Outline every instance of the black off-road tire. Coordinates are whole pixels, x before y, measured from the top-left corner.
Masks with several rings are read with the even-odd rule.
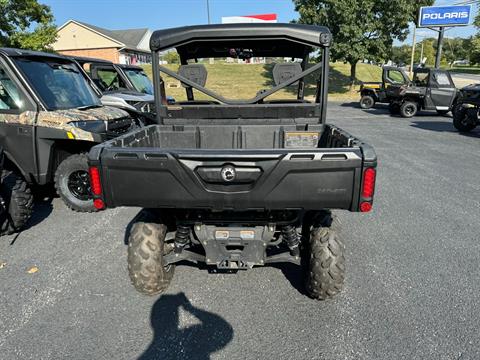
[[[309,238],[307,257],[308,255],[307,268],[306,289],[309,296],[315,299],[324,300],[332,297],[339,293],[343,288],[345,276],[345,247],[338,234],[339,226],[338,221],[330,215],[326,215],[321,221],[313,227]]]
[[[75,154],[68,157],[61,162],[57,168],[54,181],[56,190],[58,194],[67,206],[74,211],[83,212],[93,212],[97,211],[93,204],[93,199],[91,194],[84,200],[76,196],[69,188],[69,179],[75,172],[85,173],[85,175],[89,185],[88,168],[88,161],[87,154],[83,153],[79,154]]]
[[[375,99],[370,95],[363,95],[361,98],[359,103],[361,108],[364,109],[368,109],[372,108],[375,104]]]
[[[453,124],[456,129],[461,132],[469,132],[474,129],[477,125],[478,121],[478,108],[467,108],[458,106],[454,113],[453,120]]]
[[[417,103],[409,101],[405,101],[400,107],[400,115],[405,118],[410,118],[416,115],[417,111],[418,111],[418,107]]]
[[[20,176],[14,172],[9,170],[3,170],[1,175],[2,181],[1,179],[0,201],[2,201],[3,210],[0,215],[0,235],[4,235],[11,234],[20,230],[26,223],[32,214],[33,208],[33,196],[31,190],[25,180]]]
[[[129,238],[128,253],[128,269],[130,278],[133,285],[138,292],[148,295],[154,295],[159,294],[165,291],[169,285],[173,276],[175,265],[164,266],[163,256],[166,248],[164,240],[166,235],[167,227],[163,224],[145,221],[148,219],[140,217],[137,222],[133,225]]]

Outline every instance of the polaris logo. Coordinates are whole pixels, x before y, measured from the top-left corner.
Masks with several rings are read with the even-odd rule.
[[[419,27],[432,27],[439,26],[437,27],[452,26],[461,26],[468,25],[470,21],[471,9],[471,5],[459,5],[455,6],[439,6],[421,7],[419,17]]]
[[[463,11],[464,12],[460,12],[442,13],[429,13],[423,14],[422,19],[422,20],[429,19],[435,20],[436,19],[464,19],[469,18],[469,12]]]

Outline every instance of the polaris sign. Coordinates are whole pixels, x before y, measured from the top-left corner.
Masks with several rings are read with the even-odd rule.
[[[457,26],[464,26],[469,24],[471,12],[471,5],[461,5],[459,6],[441,6],[421,7],[419,15],[419,22],[418,20],[419,27],[434,27]]]

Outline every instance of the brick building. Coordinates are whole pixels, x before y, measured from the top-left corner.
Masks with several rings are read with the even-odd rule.
[[[122,64],[138,64],[151,63],[151,57],[149,47],[149,42],[152,31],[147,29],[109,30],[75,20],[70,20],[58,28],[57,32],[58,36],[57,40],[53,45],[53,49],[59,53],[66,55],[82,56],[99,58]]]

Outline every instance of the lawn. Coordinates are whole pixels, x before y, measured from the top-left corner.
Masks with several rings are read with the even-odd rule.
[[[453,73],[459,73],[476,74],[480,74],[480,67],[476,66],[456,66],[452,68],[448,68],[449,71]]]
[[[244,99],[254,97],[257,91],[270,88],[273,84],[272,71],[273,65],[269,64],[236,64],[221,62],[214,64],[205,64],[208,74],[206,87],[222,95],[227,98],[236,99]],[[358,85],[352,90],[349,89],[349,77],[350,65],[341,63],[331,63],[329,82],[329,98],[340,100],[358,99]],[[357,64],[357,79],[360,81],[381,81],[381,68],[377,66],[365,64]],[[185,99],[185,91],[176,80],[168,76],[164,76],[167,95],[170,95],[179,100]],[[306,78],[306,97],[310,99],[314,98],[316,78],[314,74]],[[270,97],[271,99],[280,98],[288,98],[296,94],[296,88],[292,86],[291,88],[282,90]],[[206,95],[194,91],[197,99],[209,99]],[[178,65],[166,65],[166,67],[177,72]],[[145,66],[144,68],[147,74],[151,77],[151,66]]]

